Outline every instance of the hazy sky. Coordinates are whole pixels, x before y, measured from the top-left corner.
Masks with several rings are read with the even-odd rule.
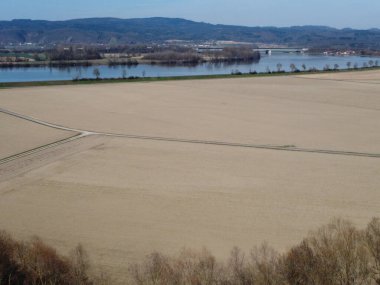
[[[112,17],[127,18],[160,16],[167,17],[176,17],[199,21],[214,23],[256,26],[326,25],[341,28],[345,27],[362,28],[380,28],[380,0],[247,0],[122,0],[0,0],[0,20],[18,19],[22,18],[56,20],[91,17]]]

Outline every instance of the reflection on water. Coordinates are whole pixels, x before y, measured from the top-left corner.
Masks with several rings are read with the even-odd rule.
[[[340,69],[347,68],[347,63],[351,61],[351,68],[356,64],[361,67],[371,61],[379,61],[379,58],[352,56],[333,56],[290,54],[278,54],[270,56],[262,56],[260,62],[246,63],[204,63],[197,65],[176,66],[170,65],[152,65],[144,64],[128,66],[111,66],[105,65],[101,66],[65,67],[49,67],[5,68],[0,69],[0,82],[8,82],[62,80],[69,80],[83,78],[94,78],[93,72],[94,68],[99,68],[101,78],[116,78],[133,76],[142,77],[144,76],[149,77],[179,76],[196,75],[225,74],[230,74],[237,71],[244,73],[253,72],[265,72],[269,70],[273,71],[277,71],[277,65],[281,64],[283,70],[290,71],[290,64],[294,64],[298,69],[303,70],[302,65],[305,65],[306,69],[315,68],[322,70],[328,64],[332,69],[336,63]]]

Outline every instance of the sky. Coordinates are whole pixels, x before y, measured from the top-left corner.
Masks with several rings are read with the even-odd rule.
[[[146,17],[173,17],[218,24],[226,24],[252,26],[277,26],[281,27],[299,25],[321,25],[342,28],[348,27],[361,29],[380,28],[380,0],[252,0],[127,0],[0,0],[0,20],[23,19],[61,20],[78,18],[99,17],[137,18]]]

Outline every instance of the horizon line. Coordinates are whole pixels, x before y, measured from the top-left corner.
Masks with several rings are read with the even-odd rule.
[[[250,26],[250,25],[226,24],[215,23],[203,21],[198,21],[190,19],[177,17],[169,17],[157,16],[141,17],[123,18],[119,17],[105,16],[99,17],[97,16],[92,17],[74,18],[50,20],[46,19],[19,18],[15,18],[7,20],[0,19],[0,22],[25,21],[35,21],[58,22],[62,22],[79,20],[96,19],[111,19],[126,20],[149,19],[175,19],[188,21],[198,23],[213,25],[244,27],[251,28],[279,28],[279,29],[283,28],[306,27],[318,27],[329,28],[339,30],[351,29],[352,30],[380,30],[380,28],[375,27],[369,28],[363,28],[343,27],[343,28],[326,25],[308,24],[297,25],[285,26],[263,25]]]

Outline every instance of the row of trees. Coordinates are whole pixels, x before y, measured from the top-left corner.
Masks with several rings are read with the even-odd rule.
[[[87,285],[94,284],[95,279],[100,281],[103,278],[90,278],[89,273],[90,267],[88,257],[82,246],[76,247],[71,253],[69,257],[59,255],[56,250],[46,245],[43,241],[38,238],[34,238],[27,242],[17,241],[11,238],[11,236],[4,232],[0,232],[0,284],[19,285],[29,284],[34,285],[54,284],[71,285]]]
[[[349,221],[338,219],[310,234],[300,243],[281,255],[266,244],[255,248],[247,254],[237,248],[233,249],[228,260],[224,262],[219,261],[206,249],[196,252],[189,250],[182,251],[178,256],[172,257],[157,253],[152,253],[142,263],[130,265],[125,284],[142,285],[262,285],[380,285],[380,219],[374,218],[364,230],[359,230]],[[105,274],[91,274],[91,267],[86,253],[80,245],[73,250],[69,257],[61,256],[52,248],[43,243],[40,239],[35,238],[27,242],[16,241],[4,232],[0,232],[0,284],[13,284],[17,285],[32,284],[36,285],[55,284],[86,285],[113,284]]]
[[[374,67],[378,67],[379,65],[379,61],[377,60],[373,61],[375,60],[369,60],[367,64],[367,62],[364,62],[362,66],[363,68]],[[349,61],[349,62],[346,63],[347,68],[350,69],[351,69],[352,66],[354,69],[358,69],[359,67],[360,66],[356,63],[352,64],[353,63]]]
[[[207,61],[214,62],[251,62],[260,60],[260,52],[254,51],[251,47],[243,46],[238,47],[227,47],[220,51],[210,51],[203,53],[198,53],[193,50],[176,50],[160,51],[152,53],[146,54],[143,59],[161,63],[170,64],[184,64],[182,63],[190,64],[194,64]]]
[[[93,73],[93,74],[96,78],[98,80],[100,79],[101,73],[99,69],[100,68],[94,68]],[[128,75],[128,73],[126,69],[122,69],[121,74],[121,78],[123,79],[127,79]],[[144,69],[142,72],[142,77],[145,77],[146,73]],[[80,80],[80,76],[79,75],[73,80]],[[128,78],[133,78],[133,79],[136,77],[130,77]]]
[[[200,55],[192,51],[181,52],[175,51],[163,51],[161,52],[151,53],[144,56],[143,59],[153,61],[153,62],[157,61],[161,63],[169,64],[186,63],[192,64],[193,63],[198,63],[202,61],[203,59]]]
[[[378,67],[379,65],[379,61],[377,60],[370,60],[367,62],[363,62],[362,67],[363,68],[367,68]],[[326,64],[323,68],[324,71],[339,70],[340,67],[339,64],[334,64],[332,67],[330,64]],[[354,68],[354,69],[358,69],[360,68],[358,63],[347,62],[346,65],[348,70],[349,69]],[[292,72],[299,72],[300,70],[295,64],[291,63],[289,67]],[[277,72],[285,72],[283,69],[283,65],[279,62],[276,66],[277,68]],[[301,65],[303,71],[307,71],[307,66],[304,64]],[[309,67],[309,71],[314,71],[318,70],[314,67],[310,68]]]
[[[217,51],[205,53],[211,58],[212,63],[213,62],[250,62],[259,61],[261,57],[260,52],[256,51],[253,50],[252,47],[248,46],[241,46],[239,47],[227,47],[222,50],[223,51]]]
[[[52,61],[59,61],[80,60],[88,60],[101,59],[101,55],[100,55],[99,51],[94,48],[88,47],[79,48],[70,46],[72,47],[67,48],[63,47],[56,48],[48,51],[47,54],[47,58]]]
[[[299,244],[283,254],[278,253],[266,244],[253,249],[248,255],[237,248],[233,249],[227,262],[218,262],[212,254],[206,250],[195,252],[186,250],[176,257],[170,257],[157,253],[150,255],[144,263],[132,266],[130,270],[133,280],[133,284],[145,285],[156,284],[165,285],[184,284],[248,285],[343,285],[380,284],[380,219],[373,219],[365,230],[361,231],[355,228],[349,221],[337,220],[312,233]]]
[[[323,67],[323,71],[338,71],[340,67],[338,64],[334,64],[332,68],[328,63]],[[377,67],[379,63],[375,61],[370,60],[369,63],[364,62],[361,68]],[[155,54],[159,56],[154,58],[169,62],[171,57],[165,55],[159,54]],[[318,68],[312,67],[307,70],[307,66],[304,64],[302,64],[302,69],[305,73],[306,71],[313,72],[318,72]],[[93,73],[96,79],[100,79],[101,73],[99,68],[94,68]],[[285,72],[281,63],[276,64],[277,69],[276,73],[281,73]],[[292,63],[289,67],[292,72],[301,72],[296,65]],[[127,69],[122,69],[121,74],[121,78],[126,79],[128,74]],[[237,69],[231,71],[231,75],[240,75],[244,74]],[[182,61],[186,61],[184,56],[182,55],[174,61],[175,63],[180,57]],[[352,62],[347,62],[347,68],[350,69],[352,65]],[[356,62],[353,67],[355,69],[360,68]],[[250,71],[249,74],[257,74],[257,71]],[[266,73],[272,73],[268,66]],[[145,71],[142,71],[142,77],[145,77],[146,73]],[[78,75],[74,80],[79,80],[80,76]],[[188,61],[192,57],[186,57]],[[127,63],[123,65],[131,65]],[[109,65],[112,66],[113,64]]]

